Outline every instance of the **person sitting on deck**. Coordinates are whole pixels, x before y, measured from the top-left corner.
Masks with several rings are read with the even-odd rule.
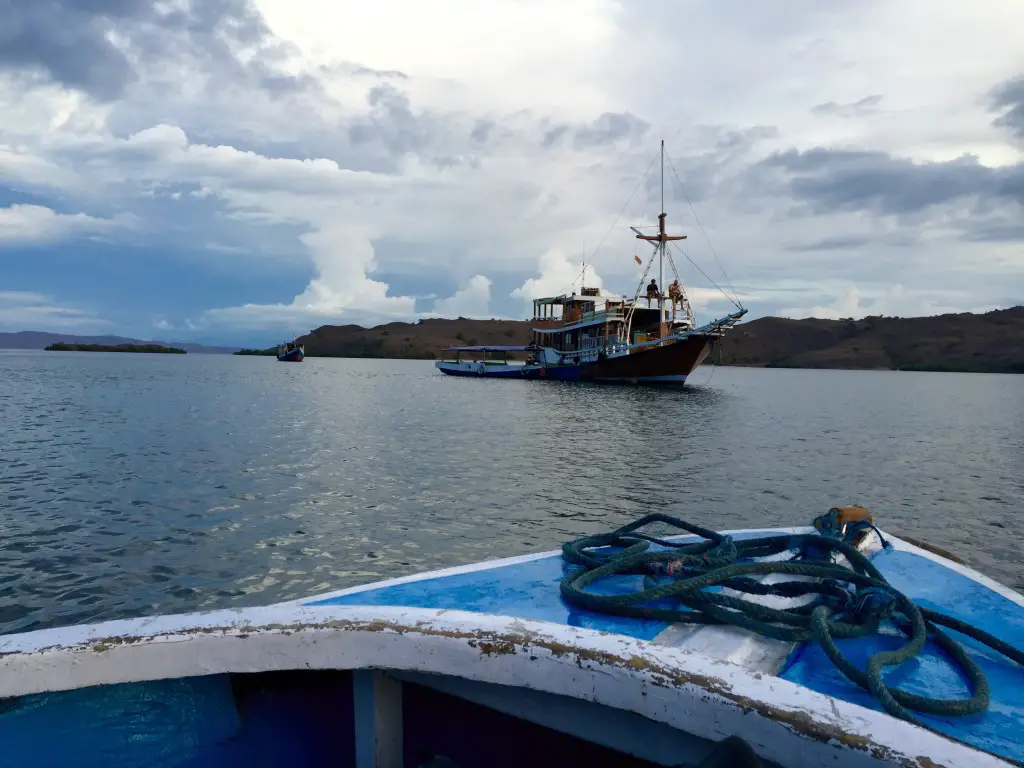
[[[646,297],[648,301],[648,306],[651,306],[651,300],[660,298],[660,292],[656,280],[652,278],[650,283],[648,284],[647,289]]]
[[[677,302],[682,306],[682,290],[678,278],[676,278],[670,285],[668,289],[668,295],[672,303],[673,311]]]
[[[676,305],[679,304],[680,308],[683,306],[683,292],[677,277],[670,285],[668,289],[668,295],[670,299],[672,311],[672,320],[674,323],[676,316]]]

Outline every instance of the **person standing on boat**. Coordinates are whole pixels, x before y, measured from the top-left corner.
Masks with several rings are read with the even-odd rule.
[[[647,287],[647,291],[646,295],[649,307],[651,304],[651,300],[660,298],[660,292],[656,281],[653,277]]]

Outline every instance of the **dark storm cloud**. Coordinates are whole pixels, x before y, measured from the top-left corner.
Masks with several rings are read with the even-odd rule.
[[[666,200],[687,205],[686,201],[693,203],[706,199],[726,174],[725,169],[731,163],[742,158],[761,140],[778,137],[778,129],[773,126],[754,126],[748,129],[738,130],[715,126],[707,126],[702,130],[701,145],[711,145],[711,149],[693,154],[685,154],[685,148],[670,148],[666,142],[665,187]],[[661,187],[661,173],[656,163],[651,169],[644,183],[644,192],[649,203],[660,203]],[[652,157],[659,151],[656,143],[652,141]]]
[[[747,181],[761,193],[780,189],[796,200],[805,203],[816,213],[870,210],[881,214],[902,215],[917,213],[930,207],[962,199],[974,198],[979,206],[1015,204],[1024,205],[1024,164],[999,167],[984,166],[974,156],[964,156],[945,162],[915,162],[880,152],[858,151],[816,148],[807,151],[791,150],[773,155],[754,165],[747,173]]]
[[[248,0],[193,0],[186,11],[178,9],[169,10],[154,0],[21,0],[5,4],[0,16],[0,68],[36,75],[105,100],[117,99],[135,79],[139,64],[148,60],[196,55],[240,66],[233,52],[235,47],[259,45],[270,37],[269,29]],[[290,87],[289,78],[281,78],[263,64],[246,65],[261,86],[271,89]]]
[[[384,70],[371,68],[363,66],[358,66],[350,71],[354,76],[368,76],[382,78],[387,78],[404,80],[408,80],[409,76],[405,73],[397,70]]]
[[[1024,241],[1024,223],[1004,223],[1002,224],[987,224],[979,226],[963,235],[963,239],[972,242],[1007,242]]]
[[[787,244],[784,248],[787,252],[821,254],[825,252],[837,252],[837,258],[844,261],[850,258],[842,252],[853,250],[860,250],[879,247],[900,248],[908,248],[916,246],[919,242],[919,238],[916,232],[893,232],[895,233],[864,235],[838,235],[824,237],[816,240]]]
[[[992,93],[992,101],[994,110],[1003,113],[993,122],[997,126],[1007,128],[1019,138],[1024,138],[1024,75],[1021,75],[996,87]]]
[[[601,114],[590,123],[581,125],[559,124],[545,130],[540,143],[543,148],[549,148],[557,144],[565,137],[571,137],[573,148],[580,149],[604,146],[625,139],[635,139],[643,136],[651,126],[647,122],[629,113],[613,113],[607,112]]]
[[[561,125],[550,129],[545,132],[541,141],[541,145],[545,148],[550,148],[560,140],[562,136],[566,134],[569,129],[568,125]]]
[[[882,100],[882,95],[874,94],[852,103],[840,104],[832,101],[814,106],[811,110],[812,114],[819,116],[833,116],[846,118],[859,117],[874,112],[876,107]]]
[[[368,119],[357,122],[347,129],[351,141],[356,144],[363,144],[379,140],[392,155],[402,155],[408,152],[419,152],[427,142],[428,127],[413,113],[408,96],[390,84],[385,84],[369,89],[367,100],[371,108],[371,113]]]
[[[428,110],[414,111],[409,98],[402,90],[387,82],[370,89],[367,95],[370,112],[366,117],[358,118],[346,128],[354,152],[372,157],[374,150],[383,149],[386,157],[397,171],[396,161],[408,154],[414,154],[425,163],[440,169],[468,166],[476,168],[480,161],[472,152],[454,142],[453,137],[466,137],[464,130],[458,132],[446,116]],[[478,121],[472,131],[470,138],[479,143],[486,141],[495,125],[487,121]]]
[[[640,137],[650,128],[649,124],[643,120],[629,113],[606,113],[598,116],[592,123],[576,130],[574,134],[574,147],[579,148],[600,146],[623,139]]]
[[[478,119],[474,124],[471,134],[471,138],[478,143],[486,143],[497,124],[493,121],[488,119]]]
[[[811,242],[791,245],[785,249],[794,252],[812,252],[826,250],[844,250],[861,248],[873,243],[872,238],[860,236],[834,236]]]

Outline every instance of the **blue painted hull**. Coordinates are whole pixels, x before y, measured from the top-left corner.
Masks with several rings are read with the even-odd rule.
[[[283,354],[278,353],[277,357],[278,361],[285,362],[302,362],[304,359],[304,352],[300,349],[295,349]]]
[[[518,379],[525,378],[520,366],[510,366],[505,370],[489,370],[482,372],[441,368],[440,370],[447,375],[460,377],[481,378],[516,378]],[[495,369],[498,366],[489,366],[489,368]]]
[[[581,764],[640,765],[624,755],[648,753],[649,764],[698,764],[710,746],[688,730],[705,709],[732,690],[725,686],[702,688],[702,683],[748,662],[718,626],[698,628],[694,634],[664,620],[601,613],[576,607],[561,596],[560,583],[574,568],[556,551],[405,577],[273,607],[294,609],[296,615],[246,615],[230,610],[226,630],[175,630],[174,617],[142,620],[147,630],[163,638],[152,644],[121,636],[122,628],[86,627],[91,637],[62,671],[58,685],[91,665],[117,671],[116,655],[140,666],[141,681],[102,684],[100,673],[72,690],[25,687],[25,671],[55,663],[78,628],[68,628],[29,646],[33,655],[20,664],[17,636],[0,653],[0,687],[20,678],[24,693],[0,700],[0,764],[14,768],[43,766],[264,766],[371,765],[364,748],[376,739],[374,717],[401,745],[401,754],[384,764],[425,765],[432,755],[443,755],[459,766],[518,766],[570,754]],[[771,720],[772,730],[759,729],[749,690],[718,713],[737,712],[733,725],[711,718],[714,733],[776,733],[811,751],[834,724],[848,739],[848,760],[817,760],[797,749],[776,751],[794,759],[773,761],[784,766],[875,765],[865,738],[840,729],[853,703],[855,723],[880,712],[879,703],[842,675],[814,642],[783,644],[777,667],[759,669],[743,686],[768,677],[771,691],[796,690],[801,709],[793,720]],[[899,541],[897,546],[873,551],[867,556],[889,584],[915,602],[991,633],[1014,646],[1024,646],[1024,598],[967,569]],[[948,736],[919,760],[898,760],[882,749],[877,764],[988,766],[952,752],[961,745],[1018,761],[1024,760],[1024,668],[974,642],[960,640],[989,683],[991,702],[987,710],[968,717],[918,716],[929,727]],[[886,682],[914,695],[963,699],[969,687],[950,664],[950,658],[930,638],[913,664],[887,672]],[[901,644],[890,627],[880,634],[836,640],[842,652],[862,669],[867,656]],[[731,531],[735,543],[779,535],[793,554],[813,529]],[[622,595],[643,588],[639,574],[603,578],[587,587],[594,595]],[[648,695],[655,691],[657,716],[678,716],[685,725],[670,726],[630,711]],[[566,672],[545,689],[545,667],[531,683],[520,677],[542,664],[564,664]],[[482,626],[500,616],[514,634],[473,629],[477,615]],[[743,635],[761,662],[773,646]],[[647,653],[658,647],[672,664],[649,667]],[[431,634],[429,621],[455,615],[454,624]],[[628,704],[600,705],[596,695],[620,695]],[[495,676],[483,682],[472,678],[473,662]],[[921,730],[902,723],[911,750]],[[596,642],[605,650],[583,652],[574,642]],[[438,660],[452,662],[447,672],[430,668]],[[387,685],[400,685],[399,698],[388,698]],[[253,667],[279,659],[275,672]],[[177,660],[161,669],[162,658],[178,651]],[[404,639],[404,655],[387,656]],[[695,699],[675,699],[696,686]],[[565,694],[569,685],[578,685],[584,693]],[[207,659],[200,645],[218,649]],[[802,736],[805,719],[816,725]],[[712,655],[731,655],[729,665]]]

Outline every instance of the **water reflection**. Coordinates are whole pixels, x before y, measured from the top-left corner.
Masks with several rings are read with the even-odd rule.
[[[0,353],[0,497],[4,503],[5,532],[0,560],[0,630],[9,631],[102,618],[270,602],[435,567],[558,547],[567,538],[614,527],[650,511],[663,511],[713,527],[802,524],[834,503],[865,503],[887,528],[940,542],[1010,584],[1022,585],[1019,545],[998,531],[1014,528],[1021,491],[1023,377],[701,369],[688,390],[548,382],[484,381],[444,377],[423,361],[308,360],[301,365],[279,365],[271,358]]]

